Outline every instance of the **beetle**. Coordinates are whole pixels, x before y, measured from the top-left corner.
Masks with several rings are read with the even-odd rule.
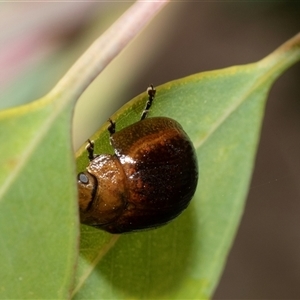
[[[148,113],[154,99],[156,91],[152,85],[147,89],[148,100],[139,120],[117,132],[115,123],[110,119],[108,129],[110,136],[110,143],[114,150],[114,155],[106,154],[94,154],[94,142],[89,140],[86,148],[90,162],[85,172],[79,173],[77,177],[79,200],[80,219],[82,223],[99,228],[111,233],[122,233],[160,227],[176,217],[187,207],[195,192],[198,180],[198,165],[194,147],[189,137],[178,122],[168,117],[155,117],[147,118]]]

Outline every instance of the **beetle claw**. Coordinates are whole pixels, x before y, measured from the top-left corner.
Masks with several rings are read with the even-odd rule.
[[[146,106],[142,113],[141,118],[141,120],[145,119],[148,113],[154,99],[156,91],[152,84],[147,88],[148,98],[148,100],[146,104]]]
[[[115,122],[114,122],[109,118],[110,125],[108,126],[108,130],[110,134],[111,135],[115,133],[115,126],[116,128]]]
[[[91,162],[95,157],[94,152],[94,141],[92,141],[89,139],[88,138],[88,143],[85,148],[86,148],[86,149],[88,153],[88,157]]]

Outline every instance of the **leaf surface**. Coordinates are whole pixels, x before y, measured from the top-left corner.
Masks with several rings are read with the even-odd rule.
[[[73,295],[75,299],[87,298],[94,299],[203,299],[211,297],[217,284],[236,233],[243,211],[253,169],[268,92],[275,79],[291,65],[300,59],[300,34],[286,43],[264,59],[256,63],[197,74],[162,85],[157,88],[157,94],[149,116],[167,116],[179,121],[192,140],[197,152],[199,168],[199,181],[196,193],[188,209],[180,216],[169,224],[156,230],[120,235],[112,235],[87,226],[81,225],[81,238],[80,261]],[[138,121],[147,99],[145,92],[124,106],[112,118],[117,123],[117,130]],[[92,138],[95,142],[95,153],[113,153],[108,141],[107,123]],[[87,156],[83,146],[78,152],[77,159],[78,170],[84,170],[88,163]]]
[[[16,108],[0,112],[0,137],[1,141],[0,150],[0,163],[1,167],[0,180],[0,247],[1,251],[0,262],[1,267],[0,276],[0,299],[16,299],[67,298],[71,287],[77,254],[78,238],[78,221],[74,218],[77,214],[76,196],[73,155],[70,136],[72,111],[72,104],[65,107],[58,102],[46,97],[33,103]]]

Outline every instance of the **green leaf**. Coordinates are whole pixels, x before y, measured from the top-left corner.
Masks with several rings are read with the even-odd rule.
[[[169,224],[159,229],[124,235],[112,235],[87,226],[81,225],[80,260],[73,295],[75,299],[89,298],[106,299],[203,299],[211,297],[217,284],[239,224],[243,211],[253,168],[267,96],[271,86],[277,77],[293,64],[300,59],[300,34],[286,43],[269,56],[257,63],[197,74],[165,84],[157,88],[157,95],[150,112],[150,116],[167,116],[178,120],[191,138],[197,151],[199,167],[199,181],[197,191],[188,209],[180,216]],[[118,130],[138,120],[146,102],[146,94],[144,93],[131,101],[111,118],[116,122]],[[109,146],[107,127],[107,122],[92,138],[95,142],[95,153],[112,153],[113,149]],[[78,151],[77,160],[78,170],[83,170],[88,163],[86,152],[83,147]]]
[[[73,274],[77,257],[78,237],[78,221],[73,217],[78,214],[77,210],[74,171],[74,162],[70,136],[72,111],[73,104],[64,107],[63,103],[49,98],[45,98],[24,106],[0,112],[0,163],[1,167],[0,180],[0,247],[1,251],[0,260],[0,299],[15,299],[68,298],[70,289],[73,282]]]

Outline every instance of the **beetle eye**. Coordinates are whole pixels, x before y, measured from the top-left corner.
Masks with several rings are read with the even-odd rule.
[[[78,180],[83,184],[88,184],[89,182],[89,180],[87,176],[83,173],[79,173],[78,176]]]

